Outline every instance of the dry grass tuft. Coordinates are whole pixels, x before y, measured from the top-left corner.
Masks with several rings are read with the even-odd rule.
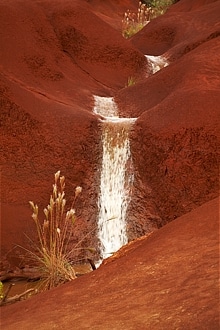
[[[139,2],[138,9],[137,13],[132,13],[129,9],[125,12],[124,17],[122,21],[122,33],[123,37],[128,38],[135,34],[143,28],[150,20],[150,12],[151,8],[148,8],[146,5]]]
[[[75,195],[70,209],[66,212],[66,202],[64,188],[65,190],[65,177],[60,175],[60,170],[55,175],[55,182],[53,185],[53,189],[49,204],[44,210],[45,217],[43,222],[39,219],[38,206],[31,201],[29,202],[33,211],[32,217],[36,226],[38,240],[37,251],[36,253],[29,251],[33,260],[37,264],[43,279],[44,287],[46,290],[76,278],[75,272],[71,264],[71,251],[69,245],[70,239],[73,233],[75,220],[76,220],[74,207],[76,199],[81,192],[82,188],[78,186],[75,190]]]
[[[128,38],[129,38],[138,32],[147,24],[153,19],[165,13],[169,6],[175,2],[174,0],[151,0],[153,1],[149,1],[150,5],[139,1],[137,13],[131,12],[129,9],[125,12],[124,17],[122,21],[122,33],[123,37]]]

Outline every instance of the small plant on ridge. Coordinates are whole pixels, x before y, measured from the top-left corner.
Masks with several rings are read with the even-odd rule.
[[[178,1],[174,0],[145,0],[147,1],[141,0],[143,1],[139,1],[137,13],[131,12],[129,9],[125,12],[124,17],[122,21],[122,33],[123,37],[128,38],[132,37],[132,36],[138,32],[147,24],[153,19],[165,13],[169,6]]]
[[[3,284],[0,280],[0,302],[4,297],[4,289]]]
[[[147,0],[149,1],[144,1],[142,2],[147,2],[149,7],[151,7],[151,13],[150,20],[151,20],[159,16],[164,14],[170,6],[176,2],[178,1],[174,0]]]
[[[125,12],[124,17],[122,21],[122,33],[123,37],[128,38],[129,38],[135,34],[139,31],[149,22],[150,18],[150,13],[151,9],[149,6],[149,8],[144,4],[140,1],[138,6],[138,10],[137,13],[132,13],[129,9]]]
[[[134,77],[133,76],[129,76],[127,80],[126,88],[127,87],[129,87],[135,85],[136,81]]]

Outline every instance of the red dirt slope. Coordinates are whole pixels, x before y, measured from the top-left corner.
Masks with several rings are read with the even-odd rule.
[[[140,49],[144,54],[163,55],[168,61],[169,65],[158,72],[143,79],[137,80],[135,85],[119,91],[116,98],[123,115],[134,117],[138,117],[132,133],[131,144],[136,173],[135,185],[130,211],[129,223],[134,232],[143,233],[174,219],[215,197],[219,195],[219,157],[220,135],[220,67],[219,63],[220,43],[220,28],[219,21],[220,1],[206,3],[195,1],[191,3],[192,10],[188,12],[188,2],[181,1],[171,7],[168,13],[154,20],[135,36],[132,39],[132,43]],[[145,220],[140,220],[140,210]]]
[[[92,114],[93,94],[102,95],[112,95],[114,90],[125,86],[129,75],[137,74],[146,64],[144,56],[124,39],[121,34],[107,24],[91,11],[91,6],[85,1],[29,1],[5,0],[0,2],[0,19],[1,47],[0,58],[1,74],[0,78],[1,100],[1,186],[2,257],[17,244],[24,245],[24,232],[31,236],[31,212],[28,201],[32,200],[39,204],[39,208],[43,209],[49,201],[54,173],[59,169],[66,178],[67,201],[71,198],[77,185],[82,186],[83,192],[77,207],[78,216],[80,216],[78,235],[84,235],[84,230],[94,229],[97,211],[98,176],[97,171],[100,155],[100,130],[97,116]],[[16,254],[13,249],[13,261]]]
[[[61,287],[39,295],[23,302],[1,308],[1,329],[92,329],[96,330],[121,329],[182,329],[219,330],[218,261],[218,225],[219,139],[220,83],[219,50],[219,21],[220,1],[192,0],[181,0],[163,16],[154,20],[130,40],[124,40],[119,29],[119,18],[125,7],[134,8],[135,1],[61,0],[37,0],[33,2],[22,0],[2,0],[0,4],[1,124],[1,258],[18,265],[15,249],[8,253],[15,244],[24,244],[23,233],[31,234],[31,211],[28,205],[29,200],[36,201],[41,209],[47,205],[54,173],[59,169],[66,177],[67,201],[73,196],[75,185],[81,185],[84,189],[77,208],[76,240],[80,238],[95,226],[97,211],[97,199],[101,148],[100,137],[101,132],[97,116],[92,113],[93,95],[117,96],[121,114],[127,116],[138,117],[131,136],[131,146],[134,163],[135,179],[132,200],[128,216],[128,227],[130,239],[169,223],[149,236],[141,238],[126,246],[97,270]],[[154,75],[147,74],[145,54],[164,54],[170,61],[170,65]],[[124,88],[129,76],[137,78],[135,86]],[[89,245],[97,243],[94,235],[85,242]]]
[[[219,260],[218,255],[218,214],[219,208],[218,199],[215,199],[176,220],[153,233],[148,237],[140,239],[124,248],[97,270],[63,286],[46,293],[38,295],[26,301],[2,308],[1,313],[2,329],[7,330],[18,329],[27,330],[31,328],[40,330],[57,329],[93,329],[97,330],[120,329],[150,329],[154,330],[171,329],[182,329],[215,330],[219,329],[219,302],[218,279]]]
[[[209,0],[211,1],[194,1],[196,0],[188,1],[182,0],[171,6],[168,10],[165,15],[160,16],[147,25],[137,34],[131,39],[132,44],[144,53],[144,54],[161,55],[167,52],[168,58],[174,56],[175,58],[180,56],[208,40],[216,37],[220,35],[219,8],[219,0],[215,1]]]
[[[138,3],[138,1],[134,0],[110,0],[106,1],[98,0],[88,0],[88,2],[92,11],[103,20],[106,22],[121,33],[122,25],[122,19],[124,18],[124,14],[128,9],[132,12],[133,12],[137,13]]]

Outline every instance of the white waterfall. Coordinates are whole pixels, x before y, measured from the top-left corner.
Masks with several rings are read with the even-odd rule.
[[[169,64],[166,58],[162,56],[157,56],[145,55],[145,57],[146,57],[151,68],[150,70],[152,74],[153,74],[165,67]]]
[[[129,140],[129,131],[132,124],[137,119],[133,118],[119,118],[117,112],[117,107],[113,98],[110,98],[94,96],[95,103],[94,112],[104,117],[102,121],[102,162],[100,182],[100,190],[98,202],[99,209],[98,222],[98,236],[100,243],[101,260],[106,258],[116,251],[122,246],[128,242],[126,227],[126,213],[129,202],[130,192],[133,180],[132,165]]]

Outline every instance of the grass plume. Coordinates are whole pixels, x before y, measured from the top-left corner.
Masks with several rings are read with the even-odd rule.
[[[137,12],[131,12],[129,9],[125,12],[124,17],[122,20],[122,33],[123,37],[127,39],[131,37],[138,32],[147,24],[153,19],[165,13],[169,6],[177,1],[173,0],[156,0],[146,1],[142,0],[144,1],[139,1],[138,6]]]
[[[65,186],[65,177],[60,175],[60,170],[55,175],[55,181],[48,206],[44,210],[45,217],[43,223],[39,218],[39,213],[38,206],[31,201],[29,202],[33,211],[32,217],[36,227],[38,239],[37,252],[35,253],[30,251],[32,259],[36,262],[42,275],[42,280],[43,278],[45,288],[49,289],[65,282],[76,278],[75,272],[71,264],[71,259],[70,257],[71,253],[69,244],[74,228],[74,224],[76,219],[74,206],[78,195],[82,192],[82,187],[76,187],[73,201],[70,209],[66,211]]]

